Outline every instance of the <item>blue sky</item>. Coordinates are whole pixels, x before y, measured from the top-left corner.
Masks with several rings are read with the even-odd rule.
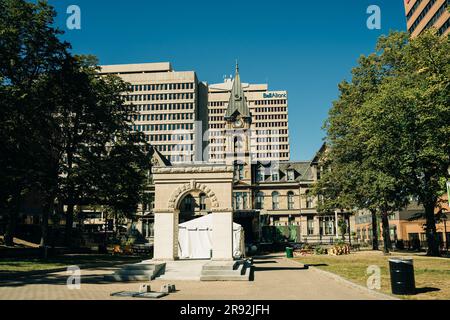
[[[341,81],[349,78],[351,68],[356,65],[359,55],[372,52],[379,36],[393,30],[405,30],[406,25],[402,0],[352,0],[242,1],[229,0],[223,1],[129,0],[125,1],[97,0],[49,0],[58,12],[57,23],[66,34],[62,37],[73,45],[73,53],[97,55],[101,64],[133,63],[170,61],[176,71],[195,70],[200,80],[210,83],[222,82],[224,74],[233,74],[235,59],[239,60],[241,76],[244,82],[259,83],[268,82],[270,90],[287,90],[289,94],[289,117],[291,152],[291,160],[306,160],[311,158],[321,145],[324,132],[321,128],[333,101],[338,97],[337,85]],[[67,7],[74,4],[81,8],[81,30],[70,30],[66,29]],[[378,5],[381,10],[381,30],[370,30],[365,26],[369,16],[366,12],[369,5]]]

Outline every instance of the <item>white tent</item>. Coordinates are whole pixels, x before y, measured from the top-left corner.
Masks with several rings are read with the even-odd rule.
[[[213,223],[212,218],[212,213],[204,216],[179,224],[178,244],[178,256],[182,259],[210,259],[212,256],[212,227]],[[242,226],[236,223],[233,223],[233,257],[238,258],[243,257],[245,252],[244,233]]]

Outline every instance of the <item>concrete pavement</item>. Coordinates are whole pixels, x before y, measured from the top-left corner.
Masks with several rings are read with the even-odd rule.
[[[246,282],[209,282],[178,280],[154,280],[149,283],[154,291],[158,291],[163,284],[171,283],[176,285],[178,291],[160,299],[163,300],[180,299],[193,300],[305,300],[318,299],[333,300],[337,299],[348,300],[360,300],[389,299],[389,297],[352,284],[313,268],[306,269],[300,264],[294,261],[286,259],[280,254],[274,254],[254,258],[254,281]],[[103,268],[101,269],[82,269],[81,289],[70,290],[66,285],[68,274],[64,272],[14,279],[0,279],[0,299],[9,300],[33,299],[54,300],[61,300],[92,299],[96,300],[117,299],[138,299],[111,297],[111,293],[121,291],[137,291],[141,282],[124,283],[110,282],[104,280],[103,275],[114,272],[115,268]]]

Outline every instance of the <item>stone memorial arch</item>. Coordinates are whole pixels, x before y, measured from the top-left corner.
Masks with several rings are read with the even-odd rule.
[[[196,164],[170,167],[166,166],[157,166],[152,169],[155,191],[154,226],[154,260],[168,261],[178,259],[178,228],[181,203],[185,197],[193,193],[200,193],[207,198],[209,206],[208,211],[213,215],[212,238],[212,260],[222,261],[233,260],[233,214],[232,201],[233,179],[233,166],[212,164]]]

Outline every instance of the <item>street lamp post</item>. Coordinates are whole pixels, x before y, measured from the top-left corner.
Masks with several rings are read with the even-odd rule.
[[[446,226],[447,216],[446,217],[447,212],[445,213],[443,213],[443,215],[441,219],[443,220],[444,224],[444,237],[446,245],[446,255],[448,255],[449,244],[448,241],[449,240],[447,236],[447,230]]]
[[[335,210],[335,229],[336,239],[340,238],[339,237],[338,232],[338,212],[339,211]]]

